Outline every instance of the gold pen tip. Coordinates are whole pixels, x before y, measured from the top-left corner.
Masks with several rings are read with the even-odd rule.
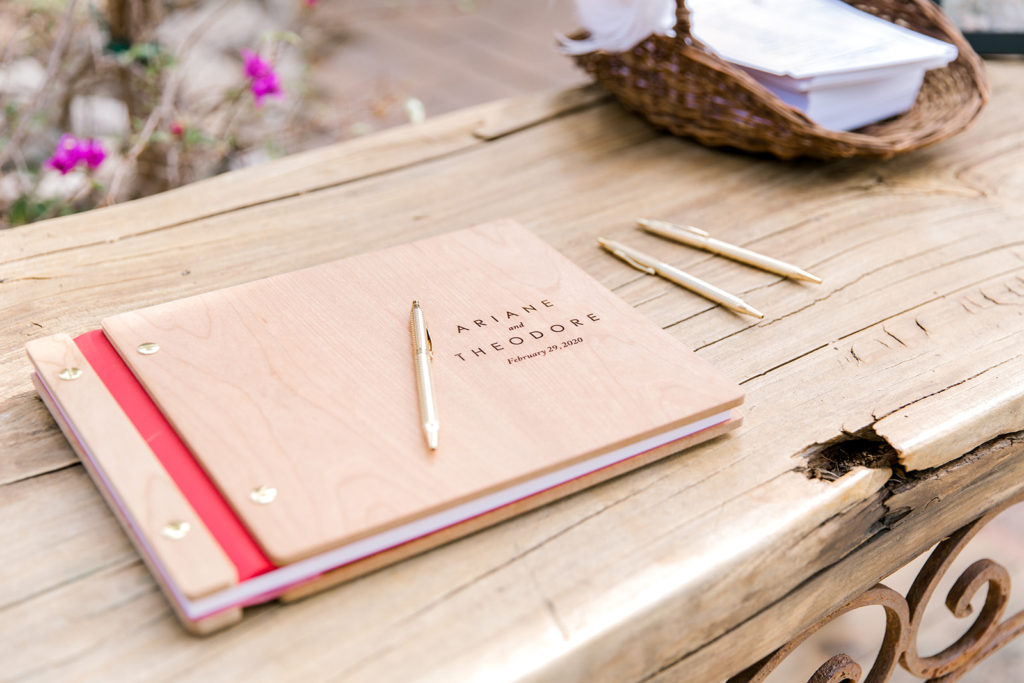
[[[413,300],[412,303],[412,308],[421,308],[419,300]]]
[[[661,235],[664,233],[660,232],[667,228],[678,227],[660,220],[645,218],[637,218],[636,222],[639,227],[650,232]]]
[[[645,218],[637,218],[636,222],[640,229],[652,234],[673,239],[671,236],[672,231],[677,231],[684,228],[661,220]]]
[[[752,306],[744,302],[739,302],[738,305],[728,305],[725,307],[729,308],[735,312],[749,315],[760,319],[764,319],[764,314],[760,311]]]

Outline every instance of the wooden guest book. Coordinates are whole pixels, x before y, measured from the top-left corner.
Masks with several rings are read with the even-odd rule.
[[[238,620],[245,605],[301,596],[460,536],[734,428],[741,389],[531,233],[512,221],[501,221],[103,319],[102,329],[74,338],[60,334],[28,344],[38,391],[190,631],[205,633]],[[411,300],[420,300],[432,338],[434,383],[440,424],[440,446],[431,452],[421,431],[409,323]]]

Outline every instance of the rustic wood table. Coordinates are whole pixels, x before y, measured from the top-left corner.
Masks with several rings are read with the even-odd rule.
[[[226,175],[141,201],[0,232],[0,678],[68,680],[551,680],[722,680],[767,655],[848,602],[883,604],[891,615],[880,668],[900,659],[922,678],[977,660],[1015,633],[1021,619],[997,627],[1006,581],[995,563],[974,565],[958,589],[968,596],[988,581],[992,587],[978,626],[939,660],[919,658],[914,639],[933,581],[977,526],[972,521],[1018,498],[1024,486],[1024,260],[1024,62],[990,63],[993,100],[971,131],[934,147],[887,161],[786,162],[711,149],[661,134],[592,89],[497,102]],[[24,343],[40,336],[93,329],[103,316],[507,216],[516,218],[746,387],[745,424],[735,433],[485,531],[300,602],[253,608],[239,626],[202,640],[185,634],[30,385]],[[802,265],[825,279],[822,285],[793,282],[635,231],[637,215],[702,225],[721,237]],[[642,275],[597,248],[598,234],[626,241],[738,294],[768,315],[763,321],[735,315],[660,279]],[[937,553],[909,598],[872,585],[963,526]],[[827,668],[846,671],[854,665],[838,657]]]

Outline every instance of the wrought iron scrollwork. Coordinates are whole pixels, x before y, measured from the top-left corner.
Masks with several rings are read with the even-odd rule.
[[[769,656],[729,679],[729,683],[756,683],[763,680],[804,641],[823,626],[843,614],[867,606],[882,606],[886,615],[885,637],[864,683],[880,683],[889,679],[898,663],[911,674],[923,680],[946,683],[957,680],[982,660],[1024,631],[1024,610],[1001,622],[1009,597],[1010,579],[1007,569],[992,560],[984,559],[974,562],[959,576],[946,596],[945,605],[956,618],[968,618],[972,613],[971,602],[983,587],[988,586],[985,602],[972,624],[960,638],[937,654],[923,657],[918,654],[917,638],[929,601],[938,584],[960,553],[983,527],[1009,507],[1024,500],[1022,493],[960,529],[937,545],[918,574],[906,597],[879,583],[811,627]],[[846,654],[838,654],[822,664],[807,683],[860,683],[862,668]]]

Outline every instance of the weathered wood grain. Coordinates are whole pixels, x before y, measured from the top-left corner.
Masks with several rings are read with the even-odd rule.
[[[537,114],[531,104],[495,105],[210,181],[168,196],[0,234],[0,295],[7,325],[0,331],[0,492],[27,501],[2,532],[46,566],[37,579],[15,581],[0,612],[0,625],[23,623],[14,639],[0,638],[0,656],[14,674],[102,679],[144,670],[150,677],[406,679],[628,680],[668,672],[771,605],[804,604],[794,589],[856,547],[842,565],[867,586],[887,563],[892,546],[868,544],[871,515],[890,504],[886,467],[856,468],[834,481],[810,480],[800,470],[808,455],[851,432],[866,433],[888,416],[914,415],[914,405],[960,395],[980,423],[1008,406],[983,407],[992,394],[966,389],[1019,358],[1024,262],[1024,132],[1018,127],[1024,87],[1019,64],[991,64],[994,99],[973,130],[940,145],[886,162],[788,163],[703,148],[656,132],[606,100]],[[513,216],[741,383],[748,392],[745,422],[737,433],[287,608],[257,609],[229,632],[201,642],[182,634],[154,592],[138,596],[145,577],[135,564],[112,572],[103,554],[74,549],[74,573],[46,549],[50,524],[64,524],[125,550],[113,520],[85,530],[72,506],[24,493],[56,476],[51,491],[89,500],[88,482],[68,476],[72,456],[29,387],[21,348],[30,338],[89,329],[104,316],[500,217]],[[795,283],[642,234],[631,226],[639,214],[698,225],[725,239],[798,263],[826,279],[821,286]],[[740,318],[605,255],[593,243],[599,234],[633,244],[745,298],[769,315],[761,324]],[[945,505],[946,486],[968,486],[938,469],[929,512],[946,520],[986,502],[982,487]],[[514,110],[523,118],[496,125],[493,139],[483,119]],[[766,647],[797,621],[782,621],[758,646]],[[965,449],[988,437],[982,430],[955,443]],[[45,646],[50,637],[69,639],[66,653]],[[124,638],[97,639],[120,630]]]
[[[1007,359],[978,374],[935,394],[930,395],[888,415],[874,425],[874,430],[894,446],[905,469],[914,470],[933,468],[949,462],[978,442],[1011,431],[1019,425],[1024,409],[1024,355]],[[1020,296],[1014,288],[1018,281],[1005,282],[1004,300],[1007,293]],[[987,300],[1007,305],[990,295]],[[1015,336],[1013,343],[1020,344],[1021,339]]]

